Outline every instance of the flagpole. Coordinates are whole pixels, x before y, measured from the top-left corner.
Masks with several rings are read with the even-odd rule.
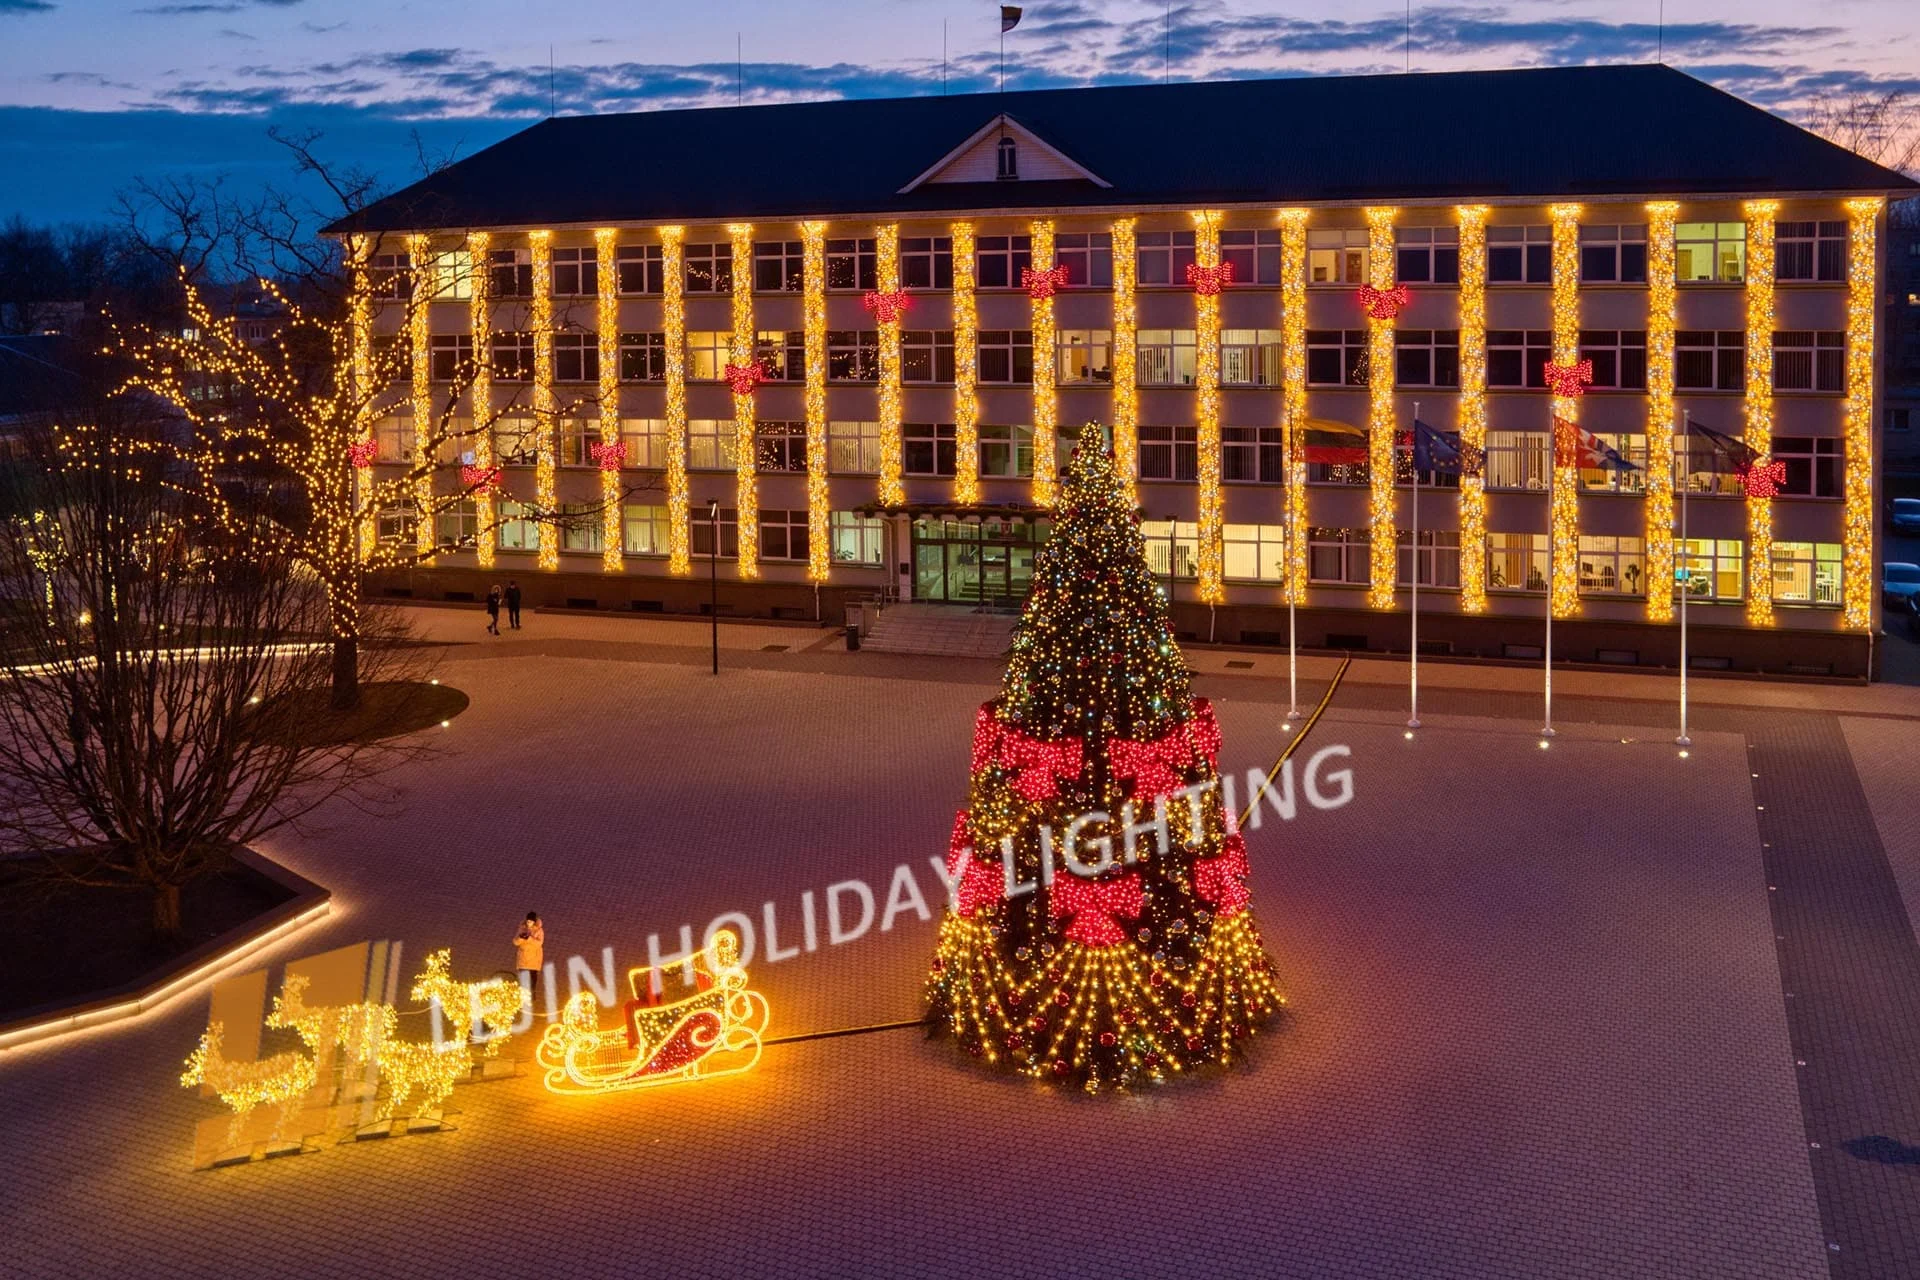
[[[1418,465],[1420,421],[1419,416],[1419,401],[1413,404],[1414,418],[1412,446],[1410,458],[1413,486],[1411,533],[1411,581],[1410,638],[1410,714],[1407,726],[1410,730],[1420,728],[1418,713],[1418,619],[1419,517],[1420,473]]]
[[[1688,732],[1688,639],[1687,620],[1688,598],[1691,593],[1691,569],[1688,561],[1687,489],[1691,483],[1682,485],[1680,499],[1680,555],[1685,574],[1682,584],[1680,609],[1679,702],[1680,732],[1675,742],[1684,749],[1692,744]],[[1690,410],[1683,410],[1682,447],[1690,450]],[[1674,455],[1677,470],[1679,450]]]
[[[1297,695],[1297,648],[1296,601],[1303,584],[1293,578],[1293,567],[1297,560],[1291,540],[1300,532],[1291,524],[1291,476],[1293,437],[1297,425],[1289,418],[1283,430],[1283,482],[1287,487],[1288,518],[1286,547],[1288,556],[1289,685],[1290,709],[1286,717],[1289,722],[1302,718]]]
[[[1557,478],[1559,443],[1559,427],[1557,421],[1551,423],[1549,435],[1549,478],[1548,493],[1549,507],[1548,558],[1546,584],[1546,615],[1544,657],[1544,722],[1541,734],[1543,741],[1555,735],[1552,723],[1552,651],[1553,593],[1551,577],[1553,565],[1553,507]]]

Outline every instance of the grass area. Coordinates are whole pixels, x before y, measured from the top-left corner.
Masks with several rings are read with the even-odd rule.
[[[283,694],[261,705],[257,710],[262,736],[309,746],[330,746],[356,742],[371,742],[436,726],[463,713],[470,703],[466,694],[445,684],[417,681],[372,683],[361,686],[358,706],[345,712],[332,708],[330,688],[302,689]]]

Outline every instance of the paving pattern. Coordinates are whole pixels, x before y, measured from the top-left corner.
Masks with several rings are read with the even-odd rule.
[[[913,1030],[773,1046],[752,1074],[702,1086],[587,1100],[549,1096],[532,1077],[460,1089],[458,1130],[197,1175],[187,1168],[192,1125],[211,1108],[174,1081],[206,1013],[202,995],[138,1024],[0,1056],[0,1156],[9,1172],[0,1275],[473,1275],[532,1266],[544,1273],[713,1276],[1254,1274],[1349,1277],[1901,1275],[1880,1263],[1920,1221],[1910,1166],[1845,1153],[1855,1112],[1832,1111],[1822,1069],[1880,1072],[1875,1088],[1837,1091],[1881,1108],[1880,1137],[1920,1144],[1920,1126],[1885,1104],[1920,1068],[1845,1042],[1920,988],[1897,970],[1862,994],[1858,976],[1913,939],[1837,722],[1800,712],[1702,711],[1693,757],[1678,770],[1645,705],[1567,702],[1563,735],[1540,752],[1519,692],[1423,690],[1423,733],[1402,739],[1391,688],[1354,683],[1308,743],[1350,747],[1354,801],[1251,832],[1255,904],[1294,1007],[1243,1070],[1134,1096],[1087,1099],[979,1075]],[[879,927],[900,864],[935,903],[932,867],[964,787],[971,708],[992,690],[993,664],[836,651],[837,632],[725,626],[719,680],[688,627],[532,616],[520,636],[451,651],[442,676],[474,698],[446,735],[447,755],[408,774],[406,814],[386,822],[348,811],[267,851],[336,890],[337,916],[278,950],[275,962],[366,937],[402,938],[411,957],[445,944],[466,975],[503,967],[514,922],[534,907],[549,921],[549,959],[614,945],[621,968],[727,911],[777,919],[783,947],[798,937],[801,897],[857,878],[876,894],[876,923],[853,942],[820,950],[752,969],[781,1034],[914,1017],[933,930],[908,904]],[[1282,741],[1285,681],[1209,675],[1233,768],[1266,763]],[[1867,905],[1880,912],[1847,968],[1827,954]],[[1796,881],[1769,846],[1805,849]]]

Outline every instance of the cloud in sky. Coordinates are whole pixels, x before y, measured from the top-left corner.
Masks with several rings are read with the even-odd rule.
[[[0,0],[0,15],[38,13],[51,11],[57,7],[48,0]]]

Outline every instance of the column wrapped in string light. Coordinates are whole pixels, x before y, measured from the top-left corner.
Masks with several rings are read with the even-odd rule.
[[[1197,467],[1197,597],[1204,603],[1217,604],[1225,601],[1223,573],[1223,504],[1221,486],[1221,447],[1219,351],[1221,323],[1219,290],[1194,289],[1196,322],[1196,363],[1195,368]],[[1218,268],[1220,261],[1219,232],[1222,213],[1205,209],[1191,214],[1195,225],[1195,267],[1207,272]]]
[[[469,322],[473,356],[469,394],[474,462],[483,475],[493,469],[493,425],[491,273],[489,267],[491,236],[488,232],[470,232],[467,238],[470,283]],[[478,533],[475,546],[476,565],[481,568],[492,568],[495,562],[495,499],[491,484],[480,486],[473,495]]]
[[[1306,344],[1307,321],[1307,209],[1280,209],[1278,216],[1281,232],[1281,398],[1287,460],[1285,504],[1287,561],[1283,597],[1288,603],[1305,604],[1307,577],[1307,465],[1303,455],[1302,425],[1307,417]]]
[[[1369,308],[1369,360],[1370,585],[1368,603],[1374,609],[1391,609],[1395,602],[1397,579],[1397,528],[1395,504],[1395,318],[1390,308]],[[1369,233],[1368,272],[1370,285],[1377,290],[1390,290],[1395,284],[1394,222],[1399,210],[1389,207],[1366,208]]]
[[[902,476],[901,328],[903,317],[898,311],[889,310],[878,313],[878,410],[881,445],[881,465],[878,500],[885,507],[903,506],[906,499]],[[876,271],[879,293],[897,296],[900,290],[899,237],[898,224],[885,224],[876,228]]]
[[[538,527],[538,568],[553,571],[559,567],[559,527],[553,518],[557,507],[556,408],[554,385],[551,231],[539,230],[529,233],[533,293],[531,315],[534,344],[533,408],[536,434],[536,505],[543,518]]]
[[[1778,201],[1746,201],[1746,333],[1744,442],[1755,457],[1756,465],[1764,466],[1771,458],[1773,426],[1773,344],[1775,301],[1775,219]],[[1774,623],[1773,598],[1771,498],[1763,491],[1749,490],[1746,500],[1748,535],[1747,582],[1747,622],[1756,627]]]
[[[615,465],[601,464],[603,570],[618,573],[623,567],[622,477],[619,468],[625,457],[620,453],[619,310],[616,252],[617,231],[608,228],[595,231],[597,267],[597,308],[599,363],[598,395],[601,443],[614,452]]]
[[[980,502],[979,475],[979,408],[977,394],[978,350],[978,320],[976,290],[976,253],[974,225],[969,222],[956,222],[951,225],[952,263],[951,303],[955,365],[954,384],[954,406],[956,429],[956,466],[954,502],[968,505]]]
[[[1873,556],[1873,431],[1871,418],[1875,380],[1877,232],[1883,202],[1876,197],[1846,201],[1849,224],[1847,292],[1844,505],[1842,557],[1843,624],[1850,629],[1870,628],[1875,588]]]
[[[1112,395],[1112,445],[1116,469],[1123,481],[1127,502],[1136,504],[1137,460],[1137,220],[1131,217],[1114,220],[1111,227],[1112,295],[1111,365]]]
[[[379,391],[373,384],[372,357],[372,304],[368,269],[373,248],[367,236],[355,233],[346,239],[346,258],[349,277],[349,361],[356,415],[365,424],[366,434],[351,443],[372,446],[377,418],[375,406]],[[370,507],[374,481],[370,469],[355,468],[355,508],[359,512],[358,549],[361,560],[371,559],[376,547],[376,522]],[[344,457],[339,464],[349,465]]]
[[[1488,607],[1486,575],[1486,501],[1484,464],[1487,424],[1486,383],[1486,222],[1489,211],[1485,205],[1463,205],[1455,208],[1458,229],[1459,413],[1458,426],[1462,455],[1476,461],[1462,469],[1458,492],[1460,600],[1463,613],[1483,613]]]
[[[663,293],[662,312],[664,355],[663,374],[667,438],[666,479],[667,487],[669,572],[677,576],[691,573],[689,490],[687,467],[688,435],[685,376],[684,226],[664,226],[658,229],[662,248]]]
[[[1644,505],[1647,582],[1647,618],[1653,622],[1669,622],[1674,614],[1673,591],[1675,572],[1673,467],[1675,442],[1676,265],[1675,228],[1679,205],[1673,201],[1648,203],[1647,256],[1648,306],[1646,339],[1647,423],[1648,459]]]
[[[1056,388],[1057,354],[1053,289],[1030,290],[1031,305],[1033,454],[1032,495],[1037,506],[1052,507],[1057,496],[1057,401]],[[1052,221],[1038,218],[1030,223],[1031,268],[1036,274],[1051,271],[1054,266],[1054,227]]]
[[[1579,467],[1561,465],[1558,432],[1549,421],[1550,464],[1555,468],[1550,511],[1550,607],[1555,618],[1570,618],[1578,613],[1578,503]],[[1578,221],[1582,205],[1562,204],[1549,207],[1552,230],[1551,255],[1551,361],[1569,368],[1579,362]],[[1551,399],[1551,417],[1571,422],[1578,420],[1578,397],[1556,393]]]
[[[809,549],[808,580],[817,583],[828,581],[831,561],[830,534],[830,498],[828,476],[826,280],[824,250],[826,222],[802,223],[803,277],[804,407],[806,426],[806,443]]]
[[[756,419],[754,394],[736,390],[733,394],[735,425],[736,472],[737,570],[741,579],[758,578],[758,521],[755,429]],[[730,224],[732,285],[731,302],[732,334],[732,363],[742,367],[756,364],[757,357],[752,296],[752,227],[748,224]]]
[[[435,544],[432,448],[435,434],[430,360],[431,308],[434,281],[430,265],[431,246],[427,235],[409,235],[407,241],[410,284],[409,330],[413,445],[410,463],[413,475],[411,487],[416,513],[416,553],[430,559]]]

